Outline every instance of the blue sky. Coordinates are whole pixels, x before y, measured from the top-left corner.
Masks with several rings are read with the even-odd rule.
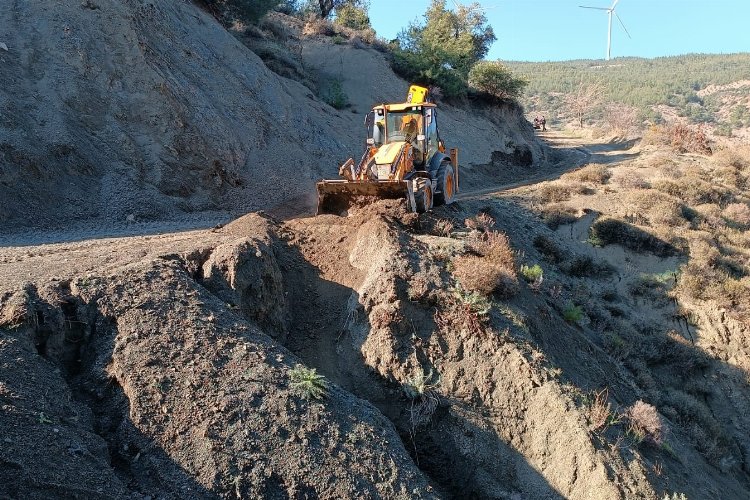
[[[612,36],[612,57],[632,56],[653,57],[693,53],[719,53],[750,52],[750,0],[621,0],[615,8],[632,38],[628,38],[617,19],[613,17]],[[607,31],[607,15],[605,11],[582,9],[578,5],[610,7],[612,0],[480,0],[498,39],[491,48],[488,59],[539,61],[579,59],[603,59],[606,53]],[[387,39],[395,38],[399,31],[413,20],[420,20],[431,0],[371,0],[370,17],[372,25],[379,35]],[[447,5],[451,7],[454,0],[448,0]],[[470,0],[460,0],[465,5]]]

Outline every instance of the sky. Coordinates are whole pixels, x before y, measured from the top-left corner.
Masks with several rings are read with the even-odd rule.
[[[614,16],[612,27],[612,58],[633,56],[648,58],[693,53],[723,53],[750,52],[750,0],[620,0],[615,10],[629,32],[630,38]],[[607,12],[580,8],[579,5],[610,7],[612,0],[480,0],[497,38],[486,58],[519,61],[555,61],[577,59],[605,59],[607,45]],[[421,21],[430,0],[371,0],[369,13],[372,26],[380,37],[392,39],[411,21]],[[455,0],[446,0],[448,8],[454,5]],[[469,5],[470,0],[456,0]]]

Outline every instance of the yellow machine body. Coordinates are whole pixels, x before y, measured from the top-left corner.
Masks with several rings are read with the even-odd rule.
[[[405,102],[375,105],[366,120],[368,135],[366,149],[359,162],[350,157],[339,169],[340,180],[324,180],[317,183],[318,197],[318,213],[343,213],[357,197],[371,197],[377,199],[405,198],[411,211],[426,211],[432,207],[434,194],[438,202],[451,203],[458,186],[457,149],[451,151],[451,156],[445,155],[445,147],[438,135],[436,119],[436,105],[428,100],[428,89],[417,85],[411,85]]]

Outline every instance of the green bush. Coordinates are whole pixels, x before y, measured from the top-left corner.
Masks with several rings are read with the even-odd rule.
[[[540,280],[543,276],[543,269],[537,264],[532,266],[522,265],[520,269],[521,274],[527,282],[535,282]]]
[[[370,20],[366,8],[350,4],[344,4],[336,8],[336,17],[334,21],[335,24],[359,31],[371,28]]]
[[[328,383],[324,376],[317,373],[315,368],[308,368],[301,365],[298,365],[289,372],[291,383],[291,387],[301,395],[308,399],[321,399],[326,395],[328,387]]]
[[[499,99],[515,99],[521,96],[523,90],[529,83],[527,79],[515,77],[509,69],[499,61],[479,61],[470,70],[468,76],[468,81],[469,87],[480,92]]]
[[[322,99],[328,104],[338,110],[346,108],[349,104],[348,97],[343,89],[341,80],[333,80],[329,85],[329,86]]]
[[[571,303],[567,305],[563,312],[563,317],[566,322],[576,324],[583,318],[583,312],[582,308]]]

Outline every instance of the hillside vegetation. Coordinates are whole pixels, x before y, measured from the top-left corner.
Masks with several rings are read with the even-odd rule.
[[[723,55],[694,54],[651,59],[637,58],[617,58],[607,62],[599,60],[582,60],[558,62],[507,62],[510,69],[529,80],[523,102],[528,111],[535,113],[545,113],[551,118],[566,119],[569,114],[566,103],[565,95],[574,92],[582,85],[599,84],[601,92],[600,106],[591,106],[588,119],[603,119],[605,114],[604,102],[622,104],[637,109],[640,119],[658,123],[664,121],[669,110],[693,123],[706,123],[733,128],[747,127],[750,122],[746,97],[750,86],[750,53]],[[728,85],[745,81],[745,85]],[[668,106],[666,110],[659,106]]]

